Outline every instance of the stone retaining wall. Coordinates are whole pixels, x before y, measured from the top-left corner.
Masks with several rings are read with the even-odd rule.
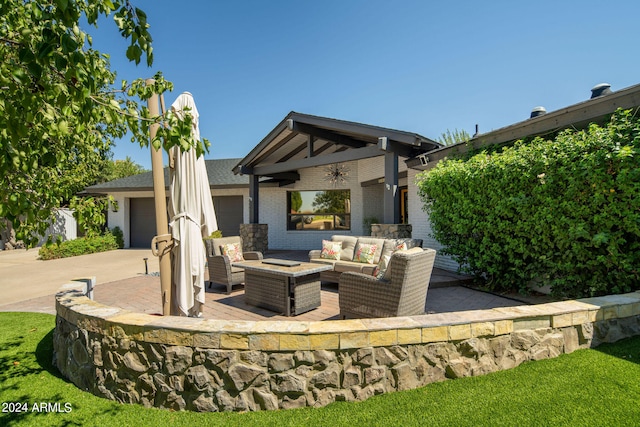
[[[268,249],[268,224],[258,224],[250,223],[248,224],[240,224],[239,230],[239,234],[243,243],[243,252],[256,251],[264,254]]]
[[[371,237],[392,239],[407,238],[412,238],[412,224],[371,224]]]
[[[543,359],[640,334],[640,292],[611,296],[539,305],[383,319],[326,321],[322,322],[288,321],[235,321],[149,316],[102,305],[85,298],[81,283],[70,283],[56,297],[57,320],[54,336],[54,363],[62,373],[80,388],[99,396],[118,401],[179,410],[210,411],[234,411],[282,409],[309,406],[324,406],[332,402],[364,400],[374,395],[397,390],[413,389],[435,381],[484,374],[514,367],[526,361]]]

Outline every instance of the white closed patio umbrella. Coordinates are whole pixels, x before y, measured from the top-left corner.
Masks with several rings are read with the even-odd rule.
[[[179,147],[173,147],[170,154],[174,163],[169,190],[169,206],[170,228],[173,241],[171,253],[172,269],[172,315],[200,317],[205,303],[205,289],[204,278],[206,262],[206,253],[202,239],[218,229],[205,163],[204,156],[197,157],[195,147],[183,152]],[[187,112],[193,117],[193,138],[200,141],[198,122],[199,116],[193,97],[189,92],[183,92],[170,107],[182,118]]]

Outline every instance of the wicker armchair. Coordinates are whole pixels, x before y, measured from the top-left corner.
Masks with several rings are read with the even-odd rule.
[[[226,285],[226,293],[230,294],[234,285],[243,284],[245,279],[243,268],[233,267],[228,256],[222,255],[221,246],[230,243],[239,243],[242,247],[242,242],[239,236],[228,237],[209,239],[205,239],[209,276],[209,288],[214,283]],[[243,256],[245,260],[258,260],[263,259],[263,255],[259,252],[243,252]]]
[[[420,250],[398,251],[391,256],[389,263],[389,270],[390,280],[378,279],[374,276],[353,272],[345,272],[340,276],[339,287],[339,298],[340,314],[342,318],[353,317],[357,318],[407,316],[424,314],[428,287],[435,259],[436,251],[432,249]]]

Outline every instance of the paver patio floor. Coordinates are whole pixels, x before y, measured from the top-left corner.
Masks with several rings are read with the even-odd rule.
[[[232,320],[330,320],[339,318],[338,285],[334,283],[323,283],[321,294],[321,307],[291,318],[269,310],[247,305],[244,300],[244,286],[236,286],[230,295],[226,295],[224,286],[215,284],[211,287],[206,287],[206,300],[203,317]],[[427,296],[426,307],[427,313],[436,313],[486,309],[490,308],[522,305],[524,303],[511,299],[501,297],[460,286],[466,277],[434,268]],[[158,314],[162,313],[160,286],[160,278],[155,274],[145,275],[139,274],[134,277],[105,283],[98,283],[94,292],[94,299],[103,304],[141,313]],[[55,314],[55,302],[53,294],[12,304],[0,305],[0,311],[31,311]],[[267,256],[285,259],[306,260],[307,251],[272,251]]]
[[[323,283],[321,293],[321,307],[293,317],[287,317],[269,310],[245,304],[243,286],[238,286],[227,296],[225,286],[213,284],[212,288],[206,287],[206,302],[203,314],[205,318],[233,320],[295,320],[314,321],[339,319],[338,285],[334,283]],[[162,312],[159,276],[141,276],[96,287],[94,299],[102,304],[119,307],[132,311],[158,315]],[[521,302],[466,288],[462,286],[451,286],[447,287],[435,287],[427,292],[426,311],[436,313],[486,309],[500,307],[523,305]]]

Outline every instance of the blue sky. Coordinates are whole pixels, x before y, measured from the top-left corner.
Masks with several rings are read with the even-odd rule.
[[[462,129],[473,135],[477,123],[481,133],[527,119],[532,108],[540,105],[551,111],[589,99],[591,87],[603,82],[610,83],[614,91],[640,83],[638,50],[640,1],[420,1],[336,0],[298,1],[135,0],[131,3],[147,12],[156,60],[151,68],[127,62],[125,55],[127,44],[119,35],[113,23],[102,18],[99,29],[86,28],[94,39],[94,48],[111,55],[111,64],[120,79],[148,78],[159,70],[175,85],[174,92],[164,95],[169,106],[183,90],[193,93],[200,115],[200,133],[213,143],[206,159],[243,157],[291,111],[312,114],[414,132],[436,140],[445,130]],[[113,151],[115,160],[129,157],[150,170],[150,152],[126,140],[118,141]]]

